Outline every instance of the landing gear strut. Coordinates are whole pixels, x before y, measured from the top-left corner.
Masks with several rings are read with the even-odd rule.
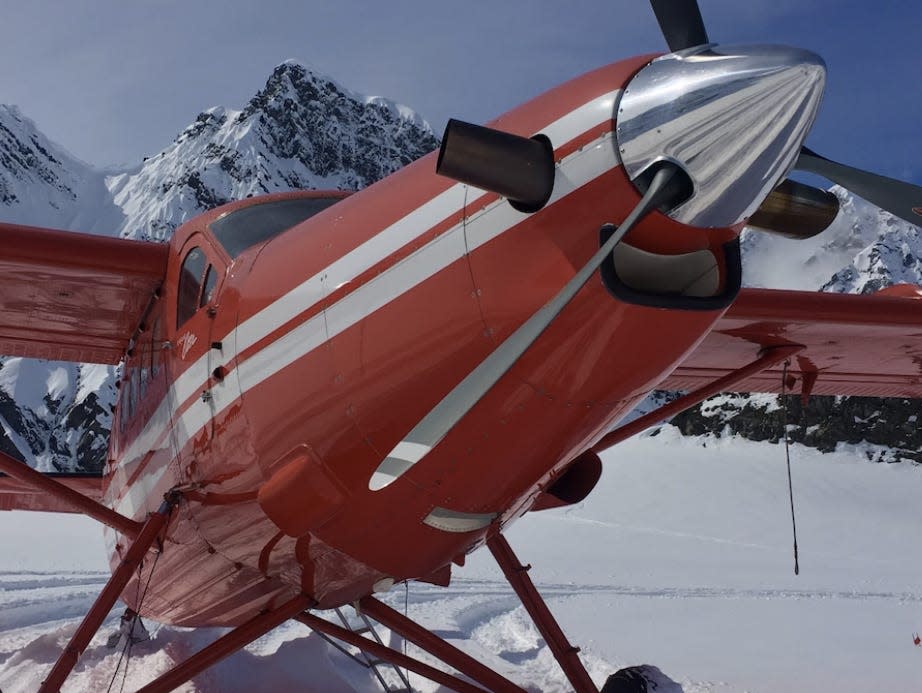
[[[599,693],[578,655],[579,648],[571,645],[527,574],[531,566],[521,564],[502,535],[498,534],[487,540],[487,545],[500,567],[560,665],[576,693]],[[658,669],[644,665],[622,669],[609,676],[600,693],[648,693],[648,672],[664,683],[670,681]]]
[[[572,685],[576,693],[599,693],[578,656],[580,650],[569,643],[564,634],[527,574],[531,566],[525,566],[520,563],[502,534],[497,534],[487,541],[487,545],[514,590]]]
[[[161,531],[167,523],[173,507],[179,498],[177,494],[171,494],[164,501],[158,511],[150,515],[123,556],[120,566],[115,570],[99,596],[87,614],[49,674],[40,687],[40,693],[55,693],[59,690],[130,579],[140,562],[157,539]]]

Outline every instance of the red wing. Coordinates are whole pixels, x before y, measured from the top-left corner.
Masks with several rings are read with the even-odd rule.
[[[130,339],[165,275],[168,247],[163,245],[0,223],[0,354],[89,363],[117,363],[125,353]]]
[[[753,361],[764,346],[803,345],[804,349],[792,358],[790,370],[794,375],[814,373],[817,380],[812,390],[813,394],[900,397],[922,397],[922,299],[884,295],[852,295],[757,289],[745,290],[711,332],[659,387],[670,390],[693,390]],[[752,377],[733,388],[739,392],[781,392],[781,364]]]
[[[50,494],[36,489],[11,477],[0,474],[0,511],[9,510],[22,510],[71,513],[76,511]],[[46,475],[93,500],[101,501],[103,493],[102,489],[103,475],[75,474],[49,474]]]

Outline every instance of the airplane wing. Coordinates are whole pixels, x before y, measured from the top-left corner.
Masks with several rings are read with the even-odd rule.
[[[849,295],[780,290],[745,289],[714,329],[658,388],[668,390],[694,390],[753,362],[766,347],[798,345],[804,348],[791,358],[789,373],[798,379],[794,388],[790,379],[786,389],[796,392],[806,386],[808,393],[823,395],[847,395],[893,397],[922,397],[922,293],[918,288],[902,285],[869,295]],[[732,391],[780,393],[783,367],[781,363],[736,384]]]
[[[0,511],[11,510],[19,510],[73,513],[78,511],[49,494],[38,490],[14,478],[0,474]],[[45,475],[95,501],[101,501],[103,496],[102,483],[103,475],[85,474],[62,474],[53,473]]]
[[[76,362],[114,364],[119,362],[165,274],[169,247],[165,245],[0,223],[0,354]]]

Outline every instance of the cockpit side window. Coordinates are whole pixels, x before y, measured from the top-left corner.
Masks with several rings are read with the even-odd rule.
[[[266,241],[295,226],[341,200],[341,196],[326,197],[294,198],[268,201],[232,211],[220,217],[210,224],[209,228],[231,258],[235,258],[248,248]]]
[[[177,318],[177,328],[183,325],[199,308],[199,299],[206,262],[206,257],[201,248],[195,247],[188,252],[183,262],[180,272],[178,291]]]

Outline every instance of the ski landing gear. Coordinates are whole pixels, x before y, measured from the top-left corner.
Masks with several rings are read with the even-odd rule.
[[[115,649],[121,647],[132,646],[150,639],[149,633],[137,613],[130,608],[126,608],[120,620],[118,631],[111,634],[107,641],[106,646],[111,649]]]

